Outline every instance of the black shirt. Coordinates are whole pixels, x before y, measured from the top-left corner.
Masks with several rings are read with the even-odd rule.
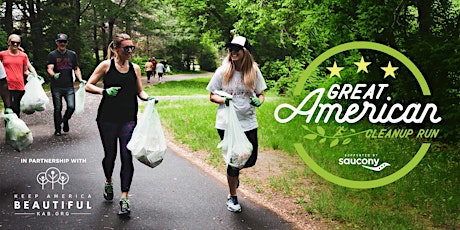
[[[129,69],[127,73],[121,73],[116,68],[114,59],[112,59],[109,70],[103,79],[104,89],[112,87],[121,87],[116,96],[109,96],[104,94],[98,109],[97,121],[104,121],[120,123],[137,120],[138,104],[137,97],[138,93],[137,84],[137,80],[133,65],[130,61],[129,64]]]
[[[57,50],[52,51],[48,55],[48,65],[53,64],[54,66],[53,71],[56,73],[61,73],[58,79],[54,79],[54,77],[51,77],[51,86],[56,87],[63,87],[61,88],[73,87],[73,77],[72,70],[76,69],[78,65],[77,55],[74,51],[66,49],[66,52],[62,54]]]

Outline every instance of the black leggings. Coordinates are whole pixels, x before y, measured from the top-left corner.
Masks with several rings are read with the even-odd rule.
[[[10,93],[8,89],[8,85],[6,79],[7,78],[2,78],[4,79],[0,79],[0,95],[4,105],[4,108],[10,108],[11,106],[11,102]]]
[[[19,90],[10,90],[11,104],[11,109],[12,109],[14,113],[16,113],[19,118],[20,116],[20,102],[25,93],[25,91]]]
[[[254,166],[257,160],[258,150],[258,148],[257,127],[256,129],[250,130],[245,132],[246,136],[253,146],[252,154],[246,163],[243,168],[248,168]],[[232,167],[228,165],[227,168],[227,175],[231,177],[235,177],[239,176],[239,173],[240,169]],[[221,140],[223,140],[225,131],[223,130],[217,129],[219,135]]]
[[[146,71],[147,76],[147,80],[151,80],[150,79],[153,73],[153,71]]]
[[[129,192],[133,176],[134,170],[133,162],[131,152],[127,149],[127,145],[130,140],[132,136],[133,131],[136,125],[136,121],[132,121],[124,123],[117,123],[98,121],[97,123],[104,150],[104,157],[102,163],[103,168],[106,179],[111,179],[114,168],[115,162],[117,155],[117,138],[120,146],[121,166],[120,174],[121,182],[121,192]]]

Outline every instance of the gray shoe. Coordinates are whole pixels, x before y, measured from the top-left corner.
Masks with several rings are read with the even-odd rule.
[[[130,214],[130,203],[128,199],[126,198],[121,198],[120,201],[120,210],[118,214],[121,215],[129,216]]]
[[[238,213],[242,211],[240,204],[238,202],[237,196],[229,196],[226,203],[227,205],[227,209],[232,212]]]
[[[111,182],[105,182],[104,189],[104,198],[107,200],[113,200],[113,183]]]

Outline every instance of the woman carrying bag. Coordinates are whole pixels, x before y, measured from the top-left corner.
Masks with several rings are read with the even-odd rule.
[[[238,36],[225,46],[228,48],[228,54],[219,68],[215,72],[207,87],[210,92],[210,101],[219,104],[216,119],[216,128],[221,139],[224,139],[225,131],[227,126],[225,116],[225,107],[229,105],[231,100],[237,115],[240,124],[246,136],[251,143],[253,148],[251,155],[247,161],[243,168],[253,167],[257,161],[258,147],[257,131],[258,125],[256,117],[255,108],[260,106],[265,101],[264,91],[267,87],[264,79],[250,52],[251,48],[249,41],[244,37]],[[234,212],[241,212],[241,208],[237,198],[237,189],[239,185],[239,173],[240,169],[227,165],[227,180],[230,194],[227,199],[226,205],[228,210]],[[223,91],[231,95],[231,97],[223,97],[214,92]]]
[[[103,95],[98,111],[96,119],[104,150],[104,157],[102,163],[105,175],[104,196],[105,200],[112,200],[114,195],[113,188],[112,175],[117,155],[117,143],[119,140],[120,146],[121,169],[120,176],[121,181],[120,215],[129,215],[131,210],[128,195],[133,177],[134,169],[133,161],[131,152],[127,147],[137,123],[138,104],[137,97],[144,101],[151,100],[155,100],[155,98],[147,95],[142,86],[141,79],[141,70],[139,66],[129,61],[135,48],[129,35],[125,34],[117,34],[108,48],[109,52],[107,60],[100,63],[96,68],[90,77],[85,87],[86,91],[95,94]],[[96,86],[97,82],[103,77],[104,89]]]

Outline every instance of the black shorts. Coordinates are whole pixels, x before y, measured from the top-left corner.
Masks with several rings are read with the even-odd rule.
[[[246,136],[253,146],[253,149],[250,157],[246,163],[243,168],[248,168],[253,166],[256,164],[258,152],[258,144],[257,131],[257,127],[256,129],[250,130],[245,132]],[[242,169],[235,168],[231,166],[227,165],[227,175],[234,177],[239,176],[239,171]],[[223,130],[217,129],[219,135],[221,139],[222,140],[223,140],[225,131]]]

